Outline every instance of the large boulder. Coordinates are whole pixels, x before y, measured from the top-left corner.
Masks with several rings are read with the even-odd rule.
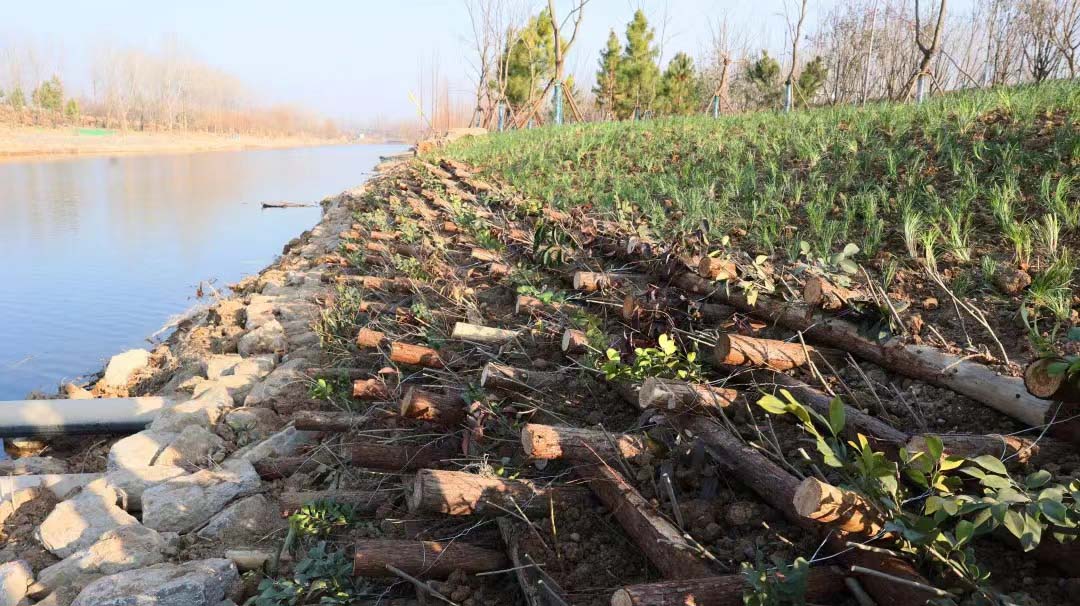
[[[156,531],[139,524],[121,527],[107,532],[95,543],[68,556],[59,562],[40,571],[37,581],[50,591],[69,585],[84,586],[98,577],[152,565],[164,561],[168,546],[166,540]]]
[[[272,410],[267,408],[254,407],[250,408],[245,407],[230,411],[226,416],[224,422],[217,427],[218,434],[224,438],[233,441],[239,446],[244,446],[264,440],[282,427],[283,423],[279,415]]]
[[[219,541],[228,546],[240,546],[253,545],[260,539],[285,526],[286,522],[282,519],[280,507],[261,493],[241,499],[230,505],[212,518],[197,534],[200,538]]]
[[[186,427],[174,441],[160,453],[153,465],[178,466],[187,465],[199,467],[205,467],[213,463],[221,462],[227,454],[225,441],[217,435],[204,427],[197,425],[191,425]]]
[[[276,319],[272,319],[244,335],[238,342],[238,352],[245,357],[261,354],[268,354],[283,353],[287,348],[286,334],[283,327]]]
[[[212,428],[219,420],[226,410],[233,405],[233,399],[226,387],[219,385],[207,385],[205,382],[199,385],[204,389],[196,389],[195,397],[189,401],[177,404],[162,411],[148,428],[153,431],[165,433],[178,433],[190,426],[199,426],[205,428]]]
[[[161,483],[167,480],[187,474],[187,470],[177,466],[155,465],[114,470],[107,473],[105,477],[107,485],[123,494],[127,511],[142,511],[142,494],[146,489]]]
[[[41,545],[58,557],[65,558],[80,550],[90,546],[102,537],[105,533],[123,526],[139,524],[138,520],[116,505],[118,493],[104,485],[103,481],[99,481],[86,487],[75,497],[59,503],[35,531],[35,537]]]
[[[102,381],[106,386],[115,387],[126,387],[132,376],[137,372],[149,364],[151,355],[149,351],[142,349],[134,349],[112,356],[108,364]]]
[[[261,378],[272,372],[275,363],[274,355],[269,354],[245,358],[237,354],[220,354],[211,356],[207,363],[207,369],[206,374],[208,379],[213,380],[231,376],[240,376]]]
[[[298,430],[290,425],[260,442],[241,449],[234,453],[234,458],[241,458],[250,462],[255,463],[271,458],[284,457],[297,454],[302,447],[315,442],[320,434],[318,432]]]
[[[277,304],[276,297],[255,294],[250,297],[250,301],[246,309],[246,318],[244,326],[249,330],[256,329],[267,323],[276,319],[275,313],[275,308]]]
[[[208,559],[175,564],[160,564],[138,569],[125,571],[96,580],[81,591],[71,606],[218,606],[238,593],[240,584],[238,571],[231,561],[224,559]]]
[[[311,364],[305,359],[295,359],[283,363],[279,366],[252,389],[245,399],[244,405],[249,407],[254,406],[270,407],[277,399],[282,397],[294,390],[299,394],[305,391],[308,378],[303,370]]]
[[[255,493],[260,485],[260,479],[255,469],[248,461],[241,459],[231,459],[215,470],[204,470],[171,479],[146,490],[142,493],[143,522],[146,526],[162,531],[185,533],[199,527],[220,511],[232,500]]]
[[[162,451],[178,437],[179,432],[166,432],[151,430],[145,430],[126,437],[114,443],[109,452],[107,459],[107,466],[108,470],[130,469],[146,467],[152,465]]]
[[[20,560],[11,562],[0,564],[0,606],[16,606],[21,603],[34,579],[32,570],[27,562]]]

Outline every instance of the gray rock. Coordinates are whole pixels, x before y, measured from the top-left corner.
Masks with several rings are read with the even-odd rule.
[[[50,490],[57,499],[65,499],[75,491],[103,477],[101,473],[87,473],[85,474],[53,474],[18,476],[3,479],[0,483],[0,501],[9,501],[15,493],[28,489]]]
[[[220,355],[213,355],[207,363],[207,377],[212,380],[228,376],[244,376],[262,378],[271,372],[275,364],[274,356],[270,354],[245,358],[237,354],[224,354]]]
[[[33,487],[25,488],[14,490],[0,498],[0,525],[2,525],[6,519],[17,512],[19,508],[41,496],[43,489],[37,485]]]
[[[285,527],[286,521],[282,519],[280,507],[262,494],[257,494],[234,502],[212,518],[197,534],[200,538],[219,541],[228,546],[239,546],[250,545],[280,529]]]
[[[211,356],[207,362],[206,373],[206,377],[211,380],[217,379],[226,374],[231,373],[231,370],[244,359],[239,354],[217,354]]]
[[[250,445],[235,452],[233,457],[243,459],[253,463],[273,458],[295,455],[301,447],[315,442],[320,433],[309,431],[301,431],[290,425],[259,443]]]
[[[255,294],[250,297],[250,301],[246,309],[246,313],[245,328],[252,330],[276,319],[274,311],[277,304],[276,297]]]
[[[139,524],[138,520],[116,505],[117,495],[115,491],[107,489],[93,489],[90,484],[74,498],[59,503],[35,531],[34,536],[41,545],[60,558],[64,558],[95,543],[105,533],[123,526]]]
[[[105,385],[115,387],[125,387],[134,374],[149,364],[151,353],[144,349],[133,349],[111,357],[102,380]]]
[[[226,410],[233,405],[233,399],[224,386],[203,382],[196,388],[194,399],[173,406],[161,412],[148,429],[154,431],[168,433],[178,433],[190,426],[199,426],[207,429],[213,427],[219,420]]]
[[[27,562],[19,560],[11,562],[0,564],[0,606],[16,606],[25,598],[28,589],[34,580],[32,569]]]
[[[219,435],[227,439],[235,441],[241,447],[264,440],[275,432],[279,430],[283,424],[280,418],[274,411],[267,408],[241,408],[230,411],[226,416],[224,422],[217,427]]]
[[[23,457],[15,459],[0,460],[0,476],[47,474],[60,474],[67,473],[68,469],[67,465],[64,461],[50,457],[35,457]]]
[[[38,582],[51,591],[64,586],[84,586],[98,577],[164,562],[167,544],[164,538],[157,532],[140,524],[121,527],[105,533],[100,539],[88,547],[75,552],[57,563],[42,570],[38,576]]]
[[[156,465],[150,466],[121,469],[108,472],[105,477],[107,484],[125,495],[126,507],[128,511],[141,511],[141,504],[142,494],[146,489],[165,481],[188,473],[185,469],[175,466]]]
[[[152,465],[163,450],[179,436],[178,432],[165,432],[149,430],[144,431],[128,436],[114,443],[109,452],[107,459],[107,470],[131,469],[145,467]]]
[[[201,526],[233,499],[251,494],[260,488],[260,479],[253,466],[244,459],[231,459],[215,470],[203,470],[168,480],[144,491],[142,496],[143,524],[157,530],[185,533]]]
[[[227,453],[224,440],[204,427],[196,425],[191,425],[186,427],[174,441],[160,453],[153,465],[178,466],[187,465],[201,467],[205,467],[214,462],[223,461]]]
[[[277,398],[281,397],[288,389],[295,388],[302,390],[306,389],[307,376],[302,372],[310,363],[305,359],[294,359],[284,363],[279,366],[252,389],[244,401],[244,405],[249,407],[256,406],[268,406]]]
[[[287,347],[287,342],[285,332],[282,326],[276,319],[272,319],[244,335],[238,342],[238,351],[242,356],[247,357],[259,354],[271,354],[284,352]]]
[[[82,590],[71,606],[219,606],[222,602],[235,596],[239,592],[240,579],[236,568],[231,561],[224,559],[209,559],[176,564],[159,564],[139,569],[126,571],[100,578]]]

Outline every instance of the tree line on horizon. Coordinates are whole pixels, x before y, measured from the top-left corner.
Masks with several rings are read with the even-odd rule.
[[[465,0],[472,26],[475,89],[471,123],[496,129],[501,118],[510,128],[552,121],[553,90],[563,91],[578,120],[613,120],[858,103],[879,100],[901,101],[954,90],[1031,83],[1077,76],[1080,41],[1080,0],[975,0],[971,12],[951,13],[947,0],[856,0],[838,3],[822,15],[813,30],[806,25],[808,9],[814,0],[791,0],[785,13],[786,47],[773,53],[748,33],[752,30],[723,16],[703,15],[710,23],[710,41],[696,56],[680,50],[665,61],[661,50],[669,45],[641,8],[635,12],[620,36],[613,27],[599,55],[593,81],[587,86],[562,73],[560,62],[571,49],[589,0],[572,0],[570,11],[559,20],[554,0],[535,13],[528,12],[528,3],[511,0]],[[561,34],[573,25],[574,37]],[[659,21],[663,37],[666,16]]]

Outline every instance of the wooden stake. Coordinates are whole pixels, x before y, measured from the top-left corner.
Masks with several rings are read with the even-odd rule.
[[[632,459],[641,455],[648,451],[648,441],[644,436],[620,433],[612,434],[602,431],[571,427],[546,425],[530,423],[524,426],[521,432],[521,440],[525,453],[532,458],[545,460],[566,458],[575,461],[596,463],[600,460],[611,461],[621,458]]]
[[[738,392],[734,390],[687,382],[649,377],[644,382],[639,393],[638,406],[643,409],[650,408],[661,410],[679,411],[694,410],[709,411],[715,414],[732,404],[738,396]]]
[[[423,469],[417,472],[411,491],[407,499],[409,511],[415,513],[438,513],[450,515],[471,515],[477,513],[495,513],[505,510],[516,511],[515,505],[528,512],[548,513],[552,500],[559,504],[582,499],[588,493],[583,488],[575,486],[563,486],[545,487],[528,480],[508,480],[500,478],[490,478],[464,472]]]
[[[470,574],[506,568],[510,562],[503,552],[473,545],[457,540],[444,543],[439,542],[377,539],[367,539],[356,541],[353,575],[364,577],[381,577],[393,576],[386,569],[387,564],[417,577],[425,578],[444,579],[457,570]]]

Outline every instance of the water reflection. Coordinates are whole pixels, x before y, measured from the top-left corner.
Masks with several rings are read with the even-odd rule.
[[[60,380],[94,370],[113,353],[139,345],[169,317],[191,306],[198,282],[213,279],[220,286],[266,266],[285,243],[318,220],[317,207],[262,211],[261,202],[283,200],[313,202],[361,183],[380,156],[401,150],[394,146],[354,146],[153,156],[0,164],[0,399],[19,399],[32,389],[53,389]]]

